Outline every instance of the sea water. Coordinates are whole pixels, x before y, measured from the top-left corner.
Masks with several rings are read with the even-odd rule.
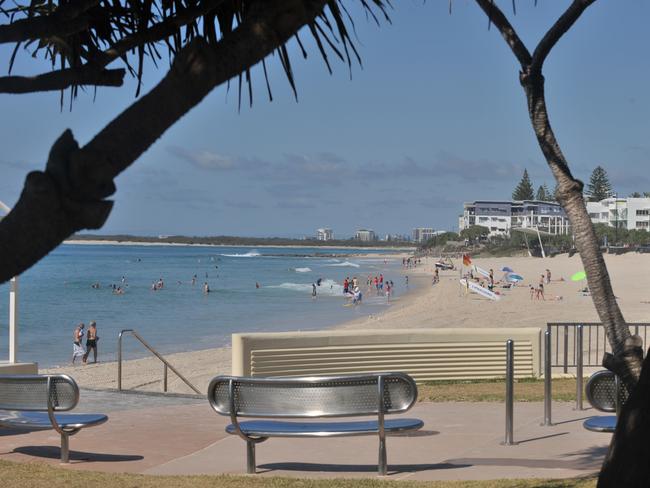
[[[204,247],[192,246],[86,245],[64,244],[19,277],[19,361],[38,361],[40,368],[68,364],[71,359],[73,330],[79,322],[97,321],[99,360],[115,360],[118,334],[122,329],[133,329],[162,354],[230,345],[231,334],[237,332],[262,332],[321,329],[348,320],[378,313],[388,306],[386,297],[375,292],[367,292],[366,279],[383,273],[385,279],[395,282],[395,296],[405,292],[404,278],[400,272],[401,259],[357,256],[381,252],[361,249]],[[9,286],[0,285],[0,360],[5,359],[8,351]],[[355,276],[359,279],[364,296],[362,305],[352,307],[343,295],[343,280]],[[125,343],[125,356],[129,358],[145,356],[146,352],[130,337]],[[316,299],[312,298],[312,285],[320,278]],[[165,286],[153,292],[151,285],[161,279]],[[114,294],[113,285],[123,288],[125,294]],[[210,294],[203,293],[203,283],[209,284]]]

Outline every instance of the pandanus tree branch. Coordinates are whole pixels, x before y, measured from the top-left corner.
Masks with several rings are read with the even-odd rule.
[[[0,282],[4,282],[27,269],[77,230],[101,228],[110,212],[113,203],[105,199],[116,190],[112,179],[130,165],[172,125],[206,96],[212,89],[252,67],[285,43],[303,26],[322,14],[326,0],[269,0],[254,3],[246,17],[231,33],[225,36],[215,45],[210,45],[198,37],[179,52],[170,70],[157,86],[112,121],[84,147],[80,148],[68,129],[51,148],[45,172],[29,173],[22,193],[13,209],[0,223]]]
[[[556,196],[565,210],[572,225],[576,245],[583,263],[594,305],[605,328],[613,353],[604,355],[603,364],[622,378],[631,393],[621,412],[611,443],[598,480],[598,488],[639,487],[650,487],[650,465],[647,461],[650,455],[650,353],[644,361],[641,338],[631,335],[614,295],[609,276],[592,223],[587,212],[582,193],[583,183],[572,175],[568,164],[551,127],[546,105],[542,70],[544,62],[551,50],[594,0],[575,0],[541,40],[528,63],[527,51],[519,39],[514,29],[492,0],[476,0],[500,32],[521,64],[520,81],[526,95],[529,115],[538,143],[558,184]]]
[[[53,14],[16,20],[6,25],[0,25],[0,43],[19,42],[44,38],[54,36],[62,37],[85,29],[88,24],[88,18],[82,14],[98,4],[100,0],[82,0],[59,6]]]

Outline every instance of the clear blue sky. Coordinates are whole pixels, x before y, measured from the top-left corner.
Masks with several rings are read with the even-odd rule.
[[[495,28],[488,31],[486,17],[472,1],[455,0],[450,17],[447,0],[399,0],[391,12],[392,23],[379,26],[367,21],[356,0],[346,2],[355,18],[363,67],[353,66],[351,81],[346,65],[334,61],[334,76],[329,76],[314,46],[309,43],[309,59],[302,60],[293,41],[290,45],[300,100],[296,104],[276,58],[269,60],[274,101],[269,103],[260,69],[254,71],[255,106],[238,111],[236,90],[217,89],[162,137],[144,156],[118,178],[115,208],[101,233],[275,236],[302,236],[324,226],[332,227],[338,237],[352,234],[359,226],[385,233],[409,233],[415,225],[454,230],[464,200],[508,198],[526,167],[536,187],[545,182],[552,188],[554,182],[538,147],[527,116],[525,98],[518,81],[518,65]],[[548,105],[552,124],[575,175],[585,180],[598,163],[606,168],[617,192],[650,191],[650,110],[649,3],[643,0],[598,0],[552,51],[545,68]],[[93,90],[81,94],[70,110],[59,111],[59,93],[1,96],[0,199],[11,205],[18,199],[27,171],[43,168],[52,142],[68,127],[82,145],[134,100],[135,86],[131,80],[122,89],[100,88],[93,103]],[[557,0],[519,0],[514,18],[510,0],[499,2],[530,49],[570,2]],[[38,73],[48,67],[21,51],[14,73]],[[150,66],[143,80],[147,92],[165,72]],[[10,46],[0,46],[0,58],[8,65]]]

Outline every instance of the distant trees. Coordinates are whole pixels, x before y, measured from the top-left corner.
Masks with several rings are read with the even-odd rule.
[[[466,239],[470,241],[474,241],[483,237],[487,237],[490,231],[488,227],[476,225],[473,225],[465,229],[460,232],[460,236],[462,239]]]
[[[612,187],[605,170],[601,166],[597,166],[592,173],[587,188],[587,195],[588,201],[600,201],[611,196],[613,192]]]
[[[521,180],[513,192],[512,195],[513,200],[534,200],[534,193],[533,186],[529,177],[527,170],[525,169]]]
[[[536,196],[536,200],[545,201],[555,201],[554,197],[549,190],[546,184],[546,182],[544,185],[540,185],[537,191]]]

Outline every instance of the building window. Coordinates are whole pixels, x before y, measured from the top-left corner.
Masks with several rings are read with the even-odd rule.
[[[641,210],[636,210],[636,215],[639,216],[646,216],[650,215],[650,209],[639,209]]]
[[[636,228],[640,228],[647,229],[649,228],[649,222],[645,221],[637,221],[636,224]]]

